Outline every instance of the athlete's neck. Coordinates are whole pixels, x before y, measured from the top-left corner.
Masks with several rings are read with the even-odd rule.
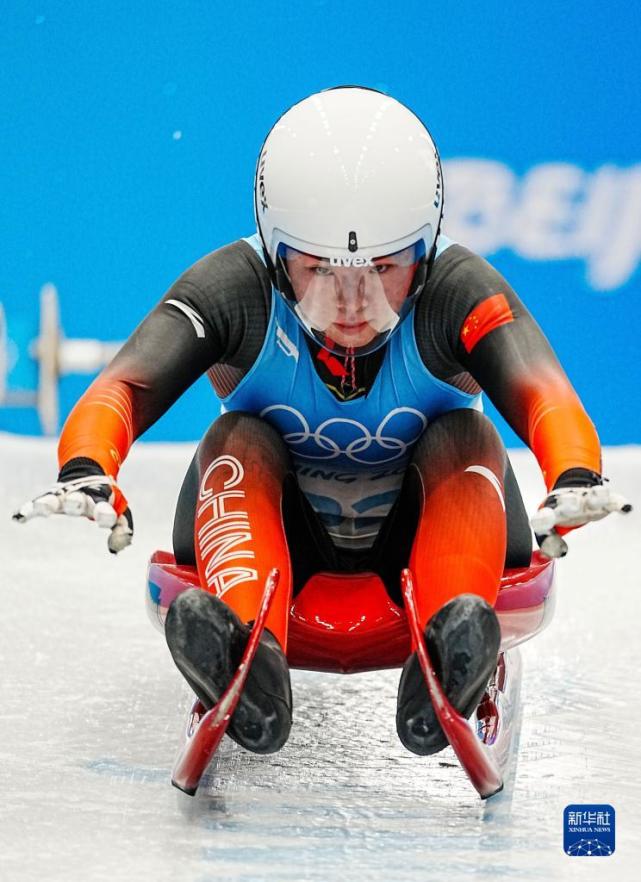
[[[357,356],[352,354],[340,355],[332,353],[331,350],[322,346],[307,335],[305,336],[314,366],[320,378],[339,401],[346,401],[365,396],[371,389],[385,356],[386,349],[385,345],[369,355]]]

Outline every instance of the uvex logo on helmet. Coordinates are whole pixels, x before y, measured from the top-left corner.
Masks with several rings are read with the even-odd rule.
[[[357,267],[374,266],[372,259],[358,256],[341,256],[339,257],[330,257],[329,260],[330,266],[341,267]]]
[[[441,167],[439,158],[437,153],[435,151],[436,167],[436,183],[434,200],[433,204],[435,208],[439,208],[441,204],[442,194],[442,182]]]
[[[265,187],[264,174],[267,151],[265,151],[262,155],[259,162],[258,181],[258,190],[260,199],[260,203],[264,213],[268,206]]]

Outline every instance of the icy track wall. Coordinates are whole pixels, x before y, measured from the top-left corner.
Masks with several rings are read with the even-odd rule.
[[[118,1],[87,16],[81,3],[71,0],[60,9],[27,15],[22,4],[10,2],[6,30],[13,35],[3,53],[7,65],[17,72],[10,89],[0,93],[0,108],[12,123],[12,136],[0,145],[0,166],[9,170],[2,185],[0,250],[0,400],[0,430],[52,435],[101,365],[188,265],[206,253],[253,231],[252,185],[256,156],[266,132],[282,111],[308,93],[339,83],[358,83],[381,89],[405,102],[427,122],[445,160],[445,232],[489,259],[504,275],[539,321],[607,444],[641,443],[641,411],[638,407],[638,314],[641,250],[641,116],[637,46],[627,11],[617,5],[581,4],[581,26],[557,4],[527,4],[513,17],[495,0],[459,15],[439,7],[437,42],[421,26],[426,4],[410,0],[395,28],[388,28],[389,5],[373,0],[364,18],[360,6],[319,0],[295,11],[276,2],[271,17],[252,1],[230,11],[183,2],[149,18],[146,3],[127,10],[123,28]],[[219,408],[206,381],[202,380],[145,436],[153,441],[198,439]],[[59,327],[74,344],[53,355],[60,371],[53,384],[34,346],[41,320],[40,291],[48,283],[59,291]],[[59,413],[38,414],[44,391],[57,397]],[[283,54],[279,14],[287,12],[287,53]],[[505,441],[514,447],[519,441],[503,426]],[[610,60],[606,66],[597,60],[595,46]]]

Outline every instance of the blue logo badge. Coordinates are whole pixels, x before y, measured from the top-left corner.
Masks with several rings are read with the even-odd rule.
[[[565,807],[563,816],[564,846],[565,853],[570,856],[609,856],[615,852],[615,810],[610,804],[573,804]]]

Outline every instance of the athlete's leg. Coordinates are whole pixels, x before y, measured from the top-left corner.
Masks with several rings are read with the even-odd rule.
[[[200,444],[185,477],[178,499],[173,530],[173,546],[177,562],[198,567],[202,585],[220,597],[246,622],[254,618],[262,593],[265,578],[271,567],[277,566],[281,572],[279,587],[267,624],[285,648],[290,593],[301,589],[314,572],[337,568],[336,553],[324,527],[299,489],[285,444],[273,428],[258,417],[245,413],[234,412],[223,415],[211,427]]]
[[[422,475],[429,475],[432,445],[425,438],[417,449],[412,466],[408,470],[402,490],[379,535],[371,556],[371,568],[380,575],[394,601],[402,605],[399,575],[402,568],[409,565],[412,554],[416,549],[416,539],[419,522],[424,514],[426,499]],[[498,448],[497,457],[506,463],[501,483],[504,489],[507,542],[503,568],[526,567],[530,563],[532,551],[532,537],[527,514],[513,470],[501,440],[487,420],[475,411],[455,411],[448,415],[447,424],[437,420],[429,427],[430,438],[443,443],[443,456],[454,456],[452,463],[444,469],[446,475],[456,460],[449,438],[441,437],[449,434],[448,422],[453,428],[453,435],[461,439],[466,422],[480,422]],[[480,514],[476,519],[477,531],[482,536],[485,528]],[[464,445],[478,435],[477,429],[463,440]],[[489,485],[485,488],[490,499],[498,498]],[[438,429],[439,439],[431,433],[431,429]],[[437,472],[432,476],[436,480],[444,475]],[[441,462],[435,462],[434,469],[442,467]],[[423,529],[424,542],[430,542]],[[459,534],[456,530],[449,535],[453,538]],[[462,479],[468,481],[469,474]]]
[[[417,600],[420,618],[423,625],[448,601],[458,594],[469,593],[480,595],[492,606],[496,600],[500,579],[504,567],[507,542],[504,479],[507,464],[505,448],[492,423],[480,413],[466,409],[449,412],[430,425],[417,445],[410,467],[409,480],[414,483],[419,497],[420,514],[409,562],[417,583]]]
[[[528,516],[512,466],[507,456],[507,466],[504,480],[507,528],[507,543],[505,568],[521,568],[530,566],[532,556],[533,538]]]
[[[506,558],[507,537],[505,503],[506,451],[495,429],[484,416],[473,410],[456,410],[443,415],[427,428],[414,451],[399,504],[407,503],[418,521],[409,557],[409,566],[414,571],[418,610],[430,654],[448,699],[459,712],[469,717],[481,697],[496,663],[501,633],[493,608]],[[431,754],[443,748],[447,743],[426,693],[418,660],[414,652],[405,663],[398,688],[397,731],[404,745],[417,754]]]
[[[267,423],[249,414],[230,412],[217,419],[201,441],[181,491],[174,528],[174,545],[178,560],[196,563],[202,587],[219,597],[246,623],[255,617],[269,570],[273,567],[280,569],[280,580],[266,626],[277,638],[282,647],[286,647],[289,602],[291,593],[291,567],[283,525],[281,509],[283,484],[290,469],[287,453],[281,438]]]
[[[230,413],[218,418],[202,440],[181,491],[174,531],[175,555],[180,562],[196,562],[202,589],[185,590],[171,604],[165,621],[165,634],[174,662],[207,708],[218,702],[239,664],[250,632],[247,622],[255,618],[263,591],[264,581],[271,567],[278,567],[282,576],[238,706],[229,724],[228,733],[245,748],[260,753],[274,752],[286,742],[292,723],[292,700],[289,672],[285,656],[292,572],[283,523],[283,500],[290,469],[288,454],[278,434],[259,418],[243,413]],[[192,543],[185,523],[191,524]]]

